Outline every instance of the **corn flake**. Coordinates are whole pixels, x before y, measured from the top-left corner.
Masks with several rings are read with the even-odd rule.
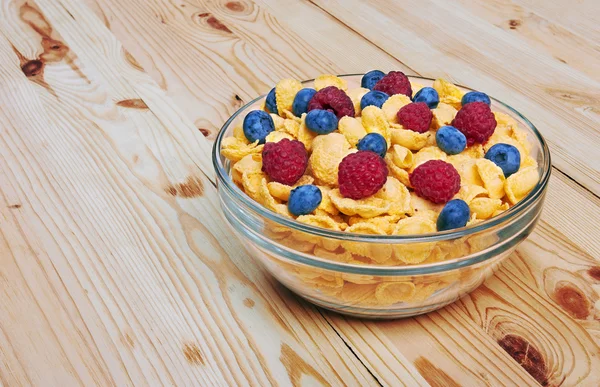
[[[322,195],[322,199],[321,202],[317,208],[318,210],[322,210],[331,215],[339,215],[339,210],[335,206],[331,200],[329,193],[332,189],[326,186],[319,185],[318,187],[321,191]]]
[[[383,199],[391,204],[388,213],[391,215],[399,215],[410,214],[412,213],[411,200],[411,195],[406,186],[393,177],[389,176],[388,177],[384,185],[379,191],[375,193],[375,197]]]
[[[245,173],[260,173],[262,168],[262,155],[259,153],[254,153],[245,156],[233,165],[232,170],[232,177],[234,181],[238,183],[242,183],[242,175]]]
[[[355,200],[353,199],[343,197],[338,189],[334,189],[329,192],[329,197],[337,209],[344,214],[350,216],[355,215],[359,215],[365,218],[370,218],[387,213],[391,206],[391,203],[385,200],[373,196],[362,199]]]
[[[539,174],[536,167],[521,168],[518,172],[513,174],[506,179],[504,187],[507,197],[512,204],[515,204],[527,196],[536,185],[539,179]]]
[[[317,137],[317,134],[308,129],[305,123],[306,113],[303,113],[301,119],[297,134],[297,139],[304,144],[306,150],[310,152],[312,149],[313,140]]]
[[[478,185],[483,187],[483,183],[476,165],[476,161],[477,160],[465,155],[460,154],[456,155],[452,155],[447,158],[447,162],[453,165],[459,174],[461,178],[461,184],[466,185]]]
[[[468,147],[460,154],[473,158],[483,158],[485,154],[484,147],[480,144],[475,144],[473,145]]]
[[[317,77],[314,81],[315,88],[317,91],[330,86],[334,86],[342,90],[347,90],[347,82],[345,79],[329,74],[322,74]]]
[[[439,213],[443,207],[443,204],[438,204],[434,203],[415,194],[411,195],[411,206],[415,214],[430,210],[435,212]]]
[[[284,125],[285,119],[277,114],[271,113],[270,114],[270,115],[273,120],[275,130],[282,130]]]
[[[487,198],[474,198],[469,204],[470,209],[472,214],[476,215],[477,219],[487,219],[493,216],[496,211],[501,208],[502,204],[502,200],[498,199]]]
[[[461,109],[461,100],[463,96],[463,92],[459,88],[453,84],[443,79],[440,78],[435,80],[433,84],[433,88],[439,93],[440,103],[443,103],[451,105],[457,109]]]
[[[284,132],[278,131],[273,131],[268,134],[265,139],[266,142],[278,142],[284,139],[294,140],[294,137]]]
[[[409,171],[411,172],[420,165],[430,160],[441,160],[445,161],[447,158],[447,154],[438,147],[432,146],[428,146],[430,147],[425,147],[420,150],[415,154],[413,159],[413,163]]]
[[[413,96],[420,90],[425,87],[425,86],[417,82],[410,81],[411,87],[412,93],[413,91]]]
[[[415,285],[411,282],[383,282],[378,285],[375,291],[375,296],[380,306],[387,306],[401,302],[405,302],[410,300],[415,296],[416,289]]]
[[[353,103],[355,111],[355,115],[359,115],[361,112],[361,106],[360,104],[362,97],[370,91],[369,89],[360,87],[361,88],[355,88],[348,91],[347,94],[349,96]]]
[[[365,129],[367,133],[377,133],[383,136],[386,141],[388,148],[391,146],[391,137],[390,128],[388,123],[382,110],[375,106],[371,105],[362,110],[362,124]]]
[[[319,246],[315,246],[314,253],[318,257],[337,262],[349,262],[352,258],[352,254],[346,250],[340,249],[333,251],[328,250],[323,248]]]
[[[504,184],[505,178],[502,169],[490,160],[484,159],[477,159],[475,163],[479,174],[484,186],[488,192],[489,197],[493,199],[501,199],[504,195]]]
[[[283,201],[288,201],[291,190],[299,186],[304,185],[312,184],[314,181],[313,177],[308,175],[304,175],[292,186],[287,185],[277,182],[270,182],[267,184],[269,191],[273,197]]]
[[[392,246],[388,244],[382,244],[359,242],[342,241],[342,246],[351,253],[366,257],[378,263],[382,263],[390,259],[392,252]],[[359,234],[378,235],[386,235],[386,231],[379,228],[374,224],[364,222],[360,222],[349,227],[346,231],[347,232]]]
[[[413,153],[407,148],[397,144],[394,144],[389,150],[388,152],[391,156],[393,163],[398,167],[404,169],[408,169],[413,166],[414,161],[413,157]]]
[[[433,118],[432,119],[432,128],[436,130],[445,125],[450,125],[457,113],[457,109],[451,105],[444,103],[439,103],[437,108],[432,109]]]
[[[360,120],[356,118],[348,116],[344,116],[339,120],[338,127],[339,132],[345,136],[351,147],[355,147],[358,143],[367,133]]]
[[[262,153],[263,145],[258,145],[258,141],[250,144],[244,142],[240,140],[235,137],[227,137],[222,140],[222,145],[221,154],[225,157],[231,161],[236,162],[240,160],[247,155],[256,153],[258,154]]]
[[[388,98],[384,103],[381,108],[387,121],[390,123],[398,124],[397,114],[400,109],[411,102],[410,98],[403,94],[395,94]]]
[[[333,187],[339,185],[337,180],[339,164],[344,157],[349,153],[350,145],[343,134],[334,132],[326,135],[317,136],[314,140],[312,146],[313,150],[309,160],[310,167],[317,182]]]
[[[518,124],[516,120],[515,120],[509,115],[505,113],[501,112],[493,112],[495,119],[497,123],[497,131],[499,127],[501,131],[503,127],[508,128],[514,130],[518,128]]]
[[[266,174],[260,172],[255,173],[243,173],[242,178],[242,185],[246,194],[256,201],[258,201],[259,192],[261,188],[262,181],[266,179]]]
[[[236,125],[233,130],[233,137],[234,137],[242,142],[246,144],[249,144],[249,140],[246,137],[243,130],[243,126],[241,125]]]
[[[346,282],[343,286],[343,288],[340,294],[340,297],[342,301],[350,305],[354,305],[358,304],[363,305],[376,305],[378,302],[375,296],[376,284],[357,284]]]
[[[410,180],[408,171],[405,170],[395,165],[391,154],[388,152],[385,156],[384,160],[385,160],[387,166],[390,174],[392,176],[401,182],[406,186],[410,187]]]
[[[301,121],[299,121],[291,119],[285,119],[282,126],[279,130],[290,135],[295,138],[297,138],[301,123]]]
[[[481,196],[487,196],[488,194],[487,190],[483,186],[470,184],[466,184],[461,186],[459,191],[454,197],[454,199],[461,199],[469,205],[474,198]]]
[[[377,228],[383,231],[387,234],[391,234],[397,222],[401,219],[401,215],[384,215],[382,216],[377,216],[369,219],[365,219],[359,216],[354,216],[350,217],[348,221],[350,226],[354,225],[358,223],[371,223]]]
[[[275,87],[276,105],[277,103],[278,112],[280,116],[284,116],[284,110],[291,111],[292,109],[292,105],[295,97],[298,92],[303,88],[301,83],[294,79],[283,79],[277,83]]]
[[[405,129],[400,125],[392,124],[390,129],[391,135],[391,143],[400,145],[405,147],[413,151],[417,151],[421,149],[426,146],[431,135],[431,133],[427,132],[423,133],[419,133],[414,131]]]
[[[435,243],[428,242],[426,243],[415,243],[399,244],[393,245],[395,258],[405,263],[410,264],[415,264],[423,262],[428,257],[435,246]],[[410,217],[399,220],[393,232],[394,235],[412,235],[430,233],[434,233],[437,229],[434,222],[424,217]]]

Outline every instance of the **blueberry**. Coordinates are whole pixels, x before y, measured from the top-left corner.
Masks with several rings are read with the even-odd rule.
[[[460,199],[455,199],[446,203],[446,204],[440,213],[437,220],[437,231],[444,231],[456,228],[465,227],[470,218],[470,209],[466,202]]]
[[[302,185],[292,190],[289,197],[288,206],[289,211],[295,216],[306,215],[311,213],[318,207],[322,200],[322,194],[319,188],[314,185]]]
[[[308,129],[318,134],[327,134],[332,132],[337,129],[338,124],[338,120],[336,116],[333,112],[326,110],[322,110],[317,109],[309,111],[306,116],[305,123]]]
[[[276,100],[275,88],[272,88],[268,94],[267,95],[265,103],[266,107],[270,113],[277,114],[278,114],[278,110]]]
[[[493,162],[502,169],[505,177],[508,177],[519,170],[521,161],[521,156],[519,150],[513,145],[503,143],[499,143],[492,146],[486,153],[484,157]]]
[[[438,147],[447,154],[452,155],[459,154],[465,149],[467,142],[465,135],[453,126],[443,126],[437,131],[436,136],[436,142]]]
[[[300,117],[302,114],[307,112],[308,104],[316,92],[315,89],[308,88],[304,88],[297,93],[294,99],[292,106],[292,111],[294,115]]]
[[[415,94],[413,98],[413,102],[423,102],[427,104],[430,109],[436,109],[439,103],[439,94],[434,88],[430,87],[424,87]]]
[[[275,130],[273,119],[268,113],[262,110],[253,110],[246,115],[243,122],[243,133],[250,142],[254,142],[258,140],[260,144],[264,144],[266,136],[271,132]]]
[[[382,106],[389,97],[386,93],[379,91],[370,91],[364,95],[361,99],[360,103],[361,109],[365,108],[372,105],[381,108]]]
[[[382,79],[385,75],[386,74],[379,70],[373,70],[364,74],[361,80],[361,87],[366,88],[371,90],[380,79]]]
[[[369,133],[360,140],[356,148],[361,151],[370,151],[374,152],[380,156],[384,158],[387,150],[387,143],[384,137],[377,133]]]
[[[491,102],[491,101],[488,95],[482,92],[474,91],[473,91],[466,93],[462,98],[461,103],[463,106],[469,103],[474,102],[483,102],[490,106]]]

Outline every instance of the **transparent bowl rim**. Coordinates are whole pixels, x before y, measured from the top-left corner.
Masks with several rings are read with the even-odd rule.
[[[265,97],[265,95],[261,95],[239,108],[224,124],[217,136],[213,146],[212,159],[219,183],[233,195],[237,200],[262,217],[283,226],[313,235],[340,240],[370,243],[387,243],[391,244],[404,243],[416,243],[435,242],[460,238],[485,231],[519,216],[527,211],[543,193],[549,180],[551,172],[551,156],[546,142],[541,134],[533,124],[517,110],[497,99],[490,97],[492,101],[504,107],[516,115],[527,124],[535,136],[541,148],[543,157],[543,172],[538,182],[531,192],[514,206],[497,216],[472,226],[447,231],[424,234],[406,235],[373,235],[348,233],[341,231],[330,230],[302,223],[278,214],[266,208],[246,195],[232,180],[221,161],[220,155],[221,143],[227,130],[235,119],[248,108]],[[416,76],[408,76],[409,79],[435,81],[431,78]],[[341,77],[353,77],[362,76],[362,73],[337,75]],[[473,89],[457,84],[457,86],[473,92]],[[313,81],[312,79],[300,82],[304,84]]]

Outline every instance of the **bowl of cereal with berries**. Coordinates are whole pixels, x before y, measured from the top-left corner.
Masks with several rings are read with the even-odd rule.
[[[397,318],[421,314],[443,307],[475,289],[496,270],[500,263],[533,231],[541,212],[551,169],[550,153],[542,136],[530,122],[513,108],[482,93],[438,79],[407,76],[401,72],[372,70],[364,74],[334,76],[325,74],[307,82],[283,78],[269,93],[246,104],[227,121],[215,140],[213,159],[224,218],[252,257],[283,285],[314,304],[344,314],[369,318]]]

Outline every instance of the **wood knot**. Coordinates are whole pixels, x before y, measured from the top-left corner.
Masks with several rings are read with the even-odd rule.
[[[514,30],[515,29],[523,23],[520,20],[516,19],[510,19],[509,22],[509,28]]]
[[[140,109],[148,109],[148,107],[145,102],[141,99],[125,99],[127,100],[122,100],[115,103],[119,106],[127,108]]]
[[[187,361],[192,364],[202,365],[204,364],[204,360],[202,355],[199,349],[195,344],[191,343],[188,343],[184,345],[183,350],[184,355]]]
[[[28,77],[33,77],[39,75],[43,70],[44,64],[41,60],[37,59],[33,59],[35,60],[30,60],[25,63],[21,66],[21,68],[24,74]]]
[[[225,4],[225,7],[234,12],[240,12],[244,11],[245,8],[243,4],[238,1],[230,1]]]
[[[600,266],[596,266],[592,267],[588,270],[588,274],[594,279],[597,281],[600,281]]]
[[[59,62],[63,60],[67,55],[69,51],[69,47],[65,45],[61,42],[47,37],[44,37],[41,42],[44,52],[40,57],[46,62]]]
[[[18,209],[22,207],[22,205],[20,204],[12,204],[14,205],[9,205],[8,208],[11,209]]]
[[[548,383],[547,377],[548,369],[542,354],[526,340],[520,336],[509,334],[498,341],[498,344],[514,359],[533,377],[542,385],[547,385]]]
[[[243,302],[244,305],[249,308],[253,308],[255,304],[255,301],[250,298],[245,298]]]
[[[208,129],[204,128],[198,128],[201,133],[206,137],[210,136],[210,131]]]
[[[165,190],[168,194],[185,198],[189,198],[201,196],[203,195],[203,183],[199,178],[190,176],[186,180],[185,182],[168,186]]]
[[[195,18],[196,17],[202,20],[201,21],[205,22],[208,26],[214,29],[227,33],[232,33],[232,31],[218,19],[213,15],[209,13],[204,12],[206,13],[201,13],[195,14]]]
[[[569,283],[559,283],[555,290],[553,299],[569,314],[574,318],[579,319],[584,319],[588,317],[590,310],[590,302],[583,292],[573,285]]]

